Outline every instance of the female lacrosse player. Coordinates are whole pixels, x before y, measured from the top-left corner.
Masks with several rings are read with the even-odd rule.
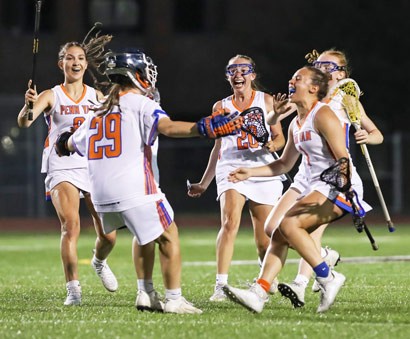
[[[234,243],[240,224],[243,207],[247,201],[253,227],[258,257],[261,263],[269,244],[269,238],[265,233],[263,227],[267,216],[282,194],[283,185],[280,177],[260,178],[251,178],[242,182],[234,183],[228,181],[226,174],[239,166],[248,165],[261,165],[270,163],[274,158],[270,152],[282,149],[285,142],[280,123],[271,126],[272,140],[266,147],[262,147],[252,136],[243,131],[239,134],[216,140],[210,155],[209,162],[200,182],[191,185],[187,194],[192,197],[199,197],[204,193],[215,176],[217,185],[217,199],[220,203],[221,217],[221,227],[216,240],[216,250],[217,268],[216,281],[213,294],[210,298],[211,301],[221,301],[227,299],[221,287],[227,284],[229,268],[234,252]],[[237,111],[241,112],[250,107],[260,107],[266,115],[272,108],[272,96],[259,90],[254,62],[249,56],[237,55],[230,59],[226,68],[226,76],[234,94],[214,103],[213,110],[227,108],[232,112]]]
[[[157,74],[156,67],[151,58],[138,50],[127,53],[110,53],[104,62],[105,72],[113,84],[106,99],[95,112],[90,112],[87,118],[72,136],[70,132],[63,133],[55,144],[59,154],[68,155],[74,150],[87,158],[94,204],[101,218],[104,230],[107,234],[125,224],[135,236],[141,251],[151,253],[153,242],[159,243],[160,260],[165,288],[164,312],[173,313],[203,313],[182,297],[181,288],[181,260],[177,226],[173,219],[173,210],[161,190],[154,174],[152,146],[159,133],[172,137],[185,137],[202,136],[214,138],[233,133],[240,128],[240,124],[220,114],[201,119],[198,123],[172,121],[158,103],[148,98],[147,93],[155,88]]]
[[[25,104],[18,116],[18,126],[27,128],[44,112],[45,120],[48,126],[48,134],[44,147],[41,172],[47,174],[45,179],[46,197],[51,200],[61,223],[61,257],[66,281],[67,295],[64,305],[79,305],[81,301],[81,289],[78,272],[77,244],[80,232],[80,217],[79,213],[80,197],[83,196],[87,207],[92,217],[97,236],[95,244],[95,253],[92,261],[92,265],[106,289],[113,292],[118,288],[117,280],[107,264],[106,259],[115,244],[115,233],[105,235],[102,229],[101,222],[93,206],[90,195],[90,185],[86,159],[76,155],[69,158],[59,158],[53,147],[58,135],[64,131],[77,128],[86,118],[93,103],[102,97],[102,93],[84,84],[83,80],[84,74],[89,64],[97,61],[98,55],[104,51],[104,45],[111,40],[111,36],[105,35],[91,39],[87,44],[81,44],[77,42],[69,42],[62,46],[58,55],[58,66],[64,74],[64,82],[37,95],[36,89],[29,88],[25,94]],[[33,120],[28,120],[29,103],[33,104]]]
[[[319,226],[342,217],[346,212],[342,206],[338,203],[339,199],[344,200],[344,196],[339,191],[329,184],[321,181],[320,174],[337,160],[349,157],[345,143],[345,135],[338,118],[328,105],[320,102],[326,95],[328,90],[328,75],[320,70],[311,66],[307,66],[298,70],[289,82],[289,100],[297,105],[297,115],[290,124],[287,143],[280,159],[266,166],[249,168],[239,168],[230,173],[229,180],[233,182],[243,181],[252,176],[273,176],[289,171],[295,164],[301,153],[303,162],[306,167],[306,194],[291,207],[284,215],[279,224],[278,228],[273,232],[270,245],[264,260],[258,280],[247,290],[225,286],[224,290],[231,299],[256,312],[261,312],[267,299],[267,293],[273,280],[281,270],[285,262],[288,250],[290,246],[298,252],[314,270],[321,292],[321,300],[317,312],[325,312],[330,308],[345,280],[344,276],[328,267],[310,234]],[[274,104],[276,110],[288,101],[281,96]],[[276,208],[281,208],[281,201]],[[349,169],[349,164],[344,169]]]
[[[329,90],[326,96],[322,101],[328,104],[336,114],[340,120],[345,133],[346,147],[349,148],[349,131],[351,124],[344,109],[335,95],[331,90],[336,86],[338,82],[350,76],[349,64],[346,55],[341,51],[330,49],[319,54],[315,51],[307,55],[314,66],[329,74]],[[268,232],[272,232],[277,226],[281,216],[296,202],[300,195],[304,191],[305,179],[305,168],[302,162],[298,174],[294,177],[294,182],[281,198],[281,209],[276,209],[272,211],[265,225]],[[293,282],[289,283],[280,283],[278,288],[282,295],[290,299],[294,307],[300,307],[304,305],[305,290],[313,272],[311,267],[307,264],[305,260],[301,259],[299,264],[298,273]],[[357,144],[366,144],[375,145],[383,142],[383,135],[373,122],[368,116],[359,101],[359,106],[361,113],[361,130],[355,131],[354,136]],[[321,248],[322,254],[329,266],[335,266],[339,260],[339,256],[338,252],[328,248]],[[311,235],[320,249],[322,235],[328,223],[317,228]],[[361,197],[363,194],[362,181],[352,166],[356,184],[356,191]],[[311,288],[315,292],[320,292],[316,280]],[[366,206],[366,211],[370,209],[370,206]]]

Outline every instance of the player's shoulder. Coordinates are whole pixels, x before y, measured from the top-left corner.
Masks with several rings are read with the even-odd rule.
[[[212,111],[214,112],[215,111],[223,108],[223,100],[220,100],[216,101],[212,107]]]

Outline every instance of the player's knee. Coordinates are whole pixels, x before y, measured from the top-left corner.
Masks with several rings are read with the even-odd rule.
[[[226,233],[231,234],[236,234],[239,228],[240,220],[237,218],[233,216],[227,216],[223,218],[223,221],[221,226],[223,231]]]
[[[279,225],[279,227],[281,234],[287,239],[299,226],[297,225],[299,225],[297,221],[290,218],[283,218]]]

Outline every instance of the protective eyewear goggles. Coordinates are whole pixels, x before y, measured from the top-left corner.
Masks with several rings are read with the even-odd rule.
[[[313,64],[314,67],[324,72],[331,73],[337,71],[344,71],[346,70],[346,66],[340,66],[335,63],[336,62],[328,61],[322,61],[324,62],[318,61],[314,61]]]
[[[252,65],[250,64],[231,64],[226,67],[226,74],[230,76],[234,76],[236,72],[240,72],[243,75],[247,75],[251,73],[254,73],[254,69]]]

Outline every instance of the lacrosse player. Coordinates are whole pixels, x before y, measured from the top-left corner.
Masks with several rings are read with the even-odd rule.
[[[225,285],[224,290],[229,298],[250,310],[258,313],[262,311],[267,300],[271,283],[281,270],[285,263],[289,247],[295,249],[308,264],[312,267],[319,285],[321,300],[316,312],[325,312],[331,307],[345,280],[344,275],[331,269],[323,258],[314,240],[309,234],[322,225],[338,219],[345,215],[349,210],[342,188],[337,189],[328,183],[321,180],[321,173],[337,161],[346,160],[347,164],[341,174],[345,175],[347,188],[351,187],[349,156],[345,142],[345,134],[339,119],[329,106],[321,101],[328,94],[328,74],[312,66],[307,66],[298,70],[289,81],[289,101],[297,105],[297,115],[292,121],[289,127],[287,143],[280,159],[265,166],[248,168],[242,167],[232,171],[229,175],[229,181],[238,182],[253,176],[275,176],[289,171],[296,163],[300,155],[306,167],[306,194],[291,207],[284,215],[277,228],[272,235],[270,246],[264,259],[262,269],[256,282],[248,289],[240,289]],[[287,105],[288,99],[281,96],[274,104],[275,111],[279,111],[281,106]],[[276,207],[281,208],[281,200]],[[352,187],[356,188],[354,182]]]
[[[64,74],[64,83],[44,91],[38,95],[35,88],[30,89],[31,81],[25,95],[25,104],[17,118],[19,127],[28,128],[44,111],[44,117],[48,127],[48,135],[45,141],[42,162],[41,172],[46,173],[45,184],[47,201],[51,199],[61,224],[61,257],[66,281],[67,297],[63,305],[81,305],[81,289],[78,272],[77,244],[80,232],[80,217],[79,212],[80,198],[84,197],[86,205],[92,217],[97,237],[95,244],[95,253],[92,260],[92,265],[107,290],[113,292],[117,290],[118,284],[116,278],[105,261],[115,244],[115,233],[104,235],[100,219],[93,206],[90,194],[90,185],[86,159],[76,155],[67,159],[58,157],[53,147],[58,135],[67,130],[78,127],[88,115],[92,103],[103,97],[101,92],[83,83],[84,74],[90,64],[95,62],[99,54],[103,53],[105,45],[111,40],[111,36],[104,35],[92,39],[87,43],[69,42],[62,46],[58,55],[58,66]],[[29,103],[32,103],[33,120],[28,120]]]
[[[130,50],[129,52],[108,54],[100,67],[113,83],[104,102],[89,114],[87,118],[74,134],[68,132],[62,133],[56,143],[56,149],[59,155],[70,155],[74,150],[87,159],[94,205],[102,221],[104,232],[109,233],[124,225],[133,233],[141,251],[152,252],[152,242],[158,242],[165,289],[165,298],[163,311],[167,313],[203,313],[182,296],[181,287],[181,259],[178,232],[172,208],[160,188],[153,167],[153,152],[152,147],[159,133],[172,137],[186,137],[203,136],[209,138],[217,138],[234,133],[241,127],[241,118],[235,119],[225,116],[225,111],[221,110],[208,117],[200,119],[197,123],[178,121],[172,121],[158,103],[150,99],[150,93],[155,90],[157,75],[157,68],[150,57],[138,50]]]
[[[283,190],[282,177],[258,178],[252,178],[235,184],[227,180],[227,173],[240,166],[246,165],[250,166],[267,164],[275,160],[271,152],[282,149],[285,141],[280,122],[271,126],[271,141],[264,147],[250,135],[242,130],[239,134],[216,140],[211,152],[207,167],[200,182],[191,184],[188,190],[188,195],[192,197],[199,197],[204,193],[212,181],[216,176],[217,192],[217,199],[220,203],[221,219],[221,227],[216,240],[216,249],[217,271],[213,295],[210,297],[210,301],[222,301],[227,299],[222,287],[228,283],[228,274],[234,251],[234,244],[241,220],[242,211],[247,201],[251,218],[259,261],[262,262],[269,244],[269,238],[264,231],[264,223],[273,206],[278,202]],[[214,111],[227,107],[232,112],[237,111],[241,112],[251,107],[256,107],[261,109],[265,115],[272,110],[272,96],[263,92],[258,84],[254,61],[250,57],[243,55],[236,55],[230,59],[226,68],[226,78],[233,90],[233,94],[215,103],[213,107]],[[272,284],[272,293],[277,289]]]
[[[322,101],[328,104],[336,114],[340,120],[345,134],[346,147],[349,148],[349,132],[351,125],[345,110],[338,99],[338,95],[331,90],[342,80],[350,77],[349,63],[345,54],[341,51],[330,49],[319,54],[315,50],[306,56],[313,65],[329,75],[329,90],[326,96]],[[305,290],[313,273],[312,269],[303,258],[299,264],[298,272],[294,280],[290,283],[281,283],[277,286],[281,294],[289,299],[294,307],[302,307],[305,303]],[[271,232],[277,227],[281,216],[295,203],[305,189],[306,183],[306,168],[302,163],[292,185],[282,198],[281,209],[273,211],[266,222],[266,228]],[[360,102],[359,105],[361,112],[361,129],[354,132],[354,137],[357,144],[365,144],[376,145],[383,142],[383,135],[377,127],[365,112]],[[321,249],[322,255],[330,267],[334,267],[338,263],[340,256],[338,252],[332,249],[326,247]],[[363,187],[362,182],[352,164],[352,179],[355,183],[355,190],[361,198],[363,195]],[[317,244],[319,249],[321,246],[321,241],[324,231],[328,224],[324,224],[315,230],[311,235]],[[319,287],[316,281],[313,282],[312,291],[319,292]],[[365,210],[368,211],[372,208],[366,204]]]

